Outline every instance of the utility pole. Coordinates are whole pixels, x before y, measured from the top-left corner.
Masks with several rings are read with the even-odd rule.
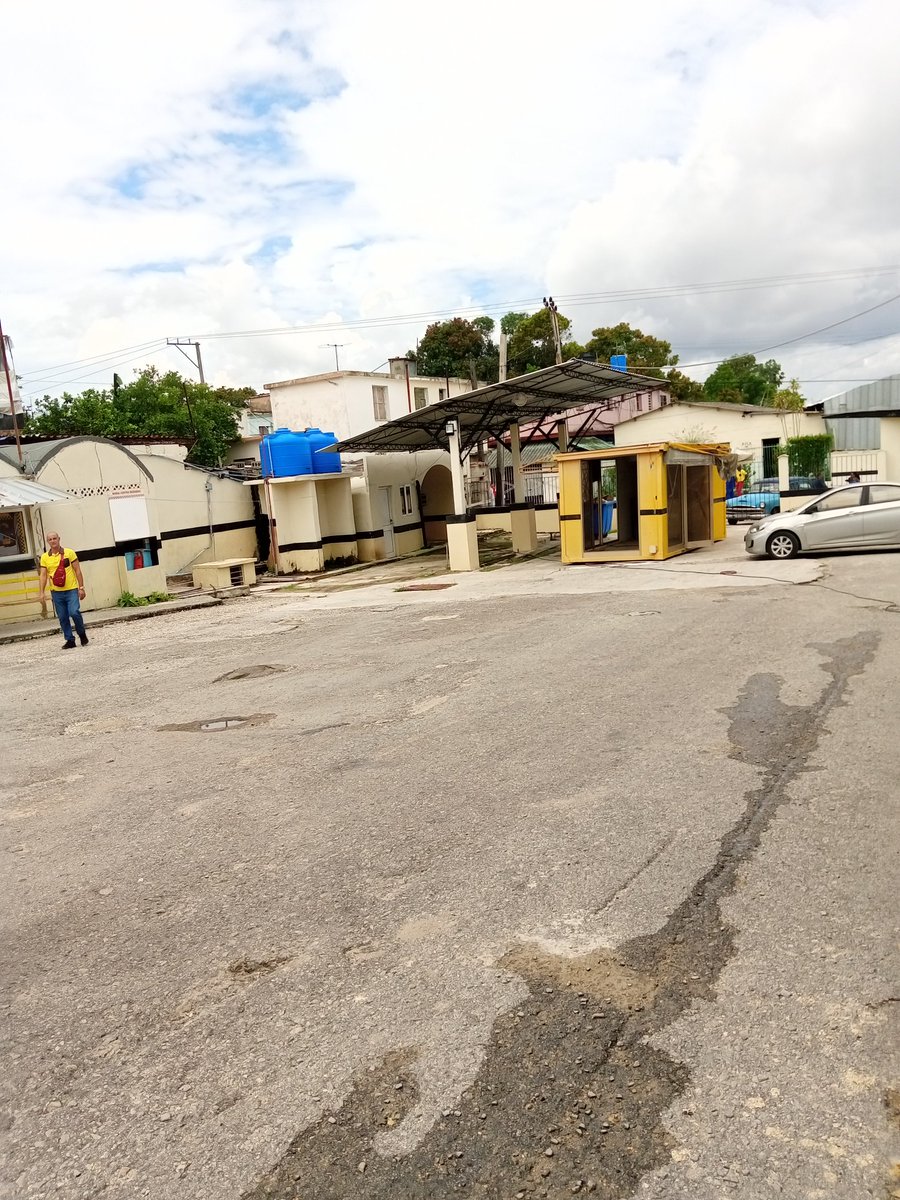
[[[341,348],[347,347],[348,343],[341,344],[331,343],[327,343],[321,348],[333,348],[335,355],[335,369],[338,373],[340,371],[338,350]]]
[[[14,393],[10,368],[10,344],[3,334],[1,322],[0,324],[0,352],[2,356],[9,401],[11,417],[18,458],[20,466],[24,468],[24,464],[19,427],[17,417]]]
[[[505,382],[507,378],[507,364],[508,342],[507,334],[501,332],[499,336],[499,382]]]
[[[186,338],[167,338],[166,343],[179,349],[193,366],[198,370],[200,383],[204,385],[206,381],[203,367],[199,342]],[[196,362],[184,348],[186,346],[192,347],[196,355]]]
[[[543,306],[550,311],[551,321],[555,345],[556,359],[556,365],[560,365],[563,361],[561,338],[559,325],[557,305],[551,296],[543,298]]]

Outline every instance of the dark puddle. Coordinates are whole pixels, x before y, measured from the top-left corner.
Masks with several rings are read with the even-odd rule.
[[[218,717],[184,723],[170,724],[158,727],[158,731],[169,732],[218,732],[236,728],[256,726],[267,723],[274,718],[275,713],[261,713],[245,716],[238,716]]]
[[[715,862],[656,934],[631,940],[614,951],[567,959],[524,946],[508,952],[501,964],[527,982],[528,999],[495,1021],[484,1061],[471,1088],[440,1118],[415,1150],[403,1157],[381,1157],[372,1149],[374,1136],[397,1126],[417,1102],[414,1051],[399,1052],[359,1075],[345,1104],[294,1138],[281,1160],[243,1198],[343,1200],[347,1197],[433,1200],[458,1194],[508,1198],[591,1195],[609,1200],[633,1195],[643,1174],[669,1162],[673,1141],[662,1122],[666,1111],[689,1084],[688,1068],[646,1042],[672,1022],[695,1000],[714,999],[717,979],[734,951],[734,933],[721,916],[719,901],[733,890],[739,869],[752,856],[791,784],[805,769],[830,710],[842,704],[849,678],[862,671],[874,652],[875,638],[862,636],[819,647],[831,679],[814,705],[799,707],[782,704],[779,679],[773,675],[753,676],[730,710],[732,756],[762,769],[760,784],[747,795],[744,813],[722,839]]]

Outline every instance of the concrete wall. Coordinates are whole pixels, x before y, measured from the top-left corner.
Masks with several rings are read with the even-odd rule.
[[[166,575],[181,574],[198,562],[258,556],[256,531],[251,491],[239,482],[153,454],[138,456],[154,476],[149,488],[161,540],[160,563]]]
[[[47,530],[56,529],[64,544],[75,550],[82,563],[86,592],[83,608],[89,610],[114,606],[122,592],[144,595],[165,590],[165,574],[159,563],[150,564],[139,570],[129,569],[128,552],[143,544],[144,538],[124,539],[114,525],[113,508],[119,500],[143,501],[147,517],[151,552],[159,553],[159,528],[155,511],[150,503],[151,489],[150,469],[142,463],[140,457],[117,445],[98,439],[85,438],[68,441],[35,475],[37,481],[69,493],[70,502],[39,506],[37,521],[42,542]],[[157,460],[182,473],[184,468],[177,460],[161,457]]]
[[[484,509],[476,511],[476,527],[479,532],[495,530],[511,533],[511,514],[508,507],[497,509]],[[540,535],[558,535],[560,527],[559,518],[559,511],[557,505],[535,508],[535,518],[536,532]]]
[[[263,506],[267,510],[270,502],[275,520],[278,548],[277,573],[321,571],[330,560],[357,557],[357,544],[350,476],[336,475],[326,478],[316,477],[269,484],[259,488]]]
[[[36,472],[35,480],[68,493],[70,500],[40,506],[33,512],[34,554],[41,555],[47,530],[57,529],[64,543],[74,549],[81,560],[86,589],[85,610],[112,607],[125,590],[139,596],[166,591],[166,576],[185,572],[194,562],[230,558],[258,557],[251,492],[237,482],[185,465],[170,446],[141,454],[101,439],[84,438],[68,441]],[[123,509],[138,513],[147,522],[139,536],[129,537],[123,531]],[[28,610],[3,615],[20,617],[39,614],[39,607],[35,601]],[[0,470],[15,477],[19,473],[0,462]],[[143,556],[144,567],[136,567],[135,550]]]
[[[409,399],[405,379],[386,373],[341,372],[266,385],[271,394],[273,427],[300,430],[312,427],[335,433],[339,439],[361,433],[382,423],[375,415],[374,387],[387,387],[387,420],[395,419],[409,411],[410,398],[414,406],[414,388],[425,388],[428,404],[437,403],[441,389],[447,389],[447,380],[428,377],[411,376]],[[450,396],[472,389],[468,381],[450,378]]]
[[[900,418],[894,417],[882,417],[880,421],[880,436],[881,448],[885,457],[885,478],[892,482],[900,482]]]
[[[615,435],[616,446],[629,446],[665,441],[708,441],[729,443],[735,451],[748,451],[761,458],[763,440],[776,438],[783,441],[790,437],[825,434],[827,430],[823,417],[817,413],[784,413],[763,407],[749,412],[738,406],[696,404],[688,405],[677,402],[647,414],[623,422],[616,426]]]

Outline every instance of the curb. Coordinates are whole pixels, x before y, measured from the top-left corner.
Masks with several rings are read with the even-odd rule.
[[[121,610],[121,615],[94,618],[92,613],[85,613],[85,625],[89,629],[115,625],[129,621],[145,619],[175,612],[183,612],[215,606],[222,606],[225,602],[221,597],[199,597],[190,601],[178,601],[125,610]],[[46,626],[28,631],[4,633],[0,625],[0,645],[22,642],[49,636],[59,636],[60,632],[56,621],[48,618]],[[102,613],[107,610],[98,610]]]

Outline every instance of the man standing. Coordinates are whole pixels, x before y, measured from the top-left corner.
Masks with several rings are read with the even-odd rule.
[[[82,646],[88,645],[88,641],[79,602],[85,597],[84,581],[80,564],[74,551],[61,545],[59,533],[49,531],[46,535],[48,550],[42,554],[40,561],[40,601],[44,604],[48,579],[54,609],[64,637],[64,649],[75,648],[75,642],[72,629],[73,622]]]

